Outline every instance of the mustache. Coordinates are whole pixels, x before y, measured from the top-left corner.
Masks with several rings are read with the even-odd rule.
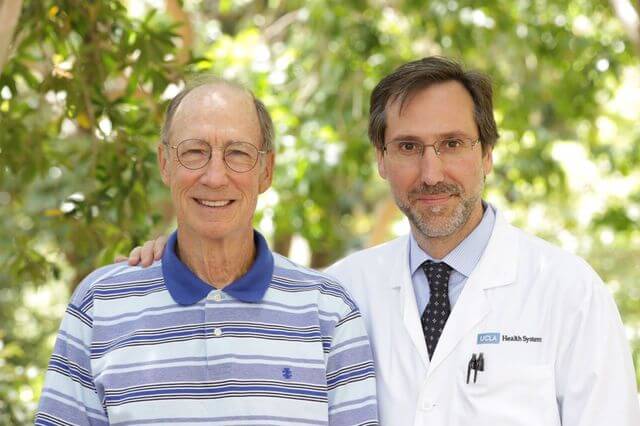
[[[430,195],[438,195],[442,194],[455,195],[460,195],[462,191],[458,185],[442,182],[440,182],[435,185],[427,185],[423,183],[419,186],[413,189],[409,192],[409,196]]]

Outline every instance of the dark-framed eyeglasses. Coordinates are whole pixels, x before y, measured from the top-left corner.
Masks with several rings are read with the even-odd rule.
[[[432,147],[437,157],[444,161],[454,160],[462,157],[480,141],[480,139],[446,138],[439,140],[432,144],[424,144],[418,141],[412,140],[394,140],[384,145],[383,150],[391,160],[399,161],[404,163],[421,160],[427,147]]]
[[[221,147],[213,147],[205,141],[200,139],[186,139],[174,145],[167,145],[176,150],[177,161],[184,167],[191,170],[197,170],[206,166],[211,159],[213,150],[221,150],[223,153],[223,160],[226,166],[231,170],[238,173],[244,173],[252,170],[255,166],[260,155],[268,153],[266,151],[260,150],[254,145],[248,142],[238,141],[230,142]]]

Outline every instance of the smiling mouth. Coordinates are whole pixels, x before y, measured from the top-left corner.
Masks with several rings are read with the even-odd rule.
[[[432,204],[436,204],[445,202],[449,200],[453,195],[454,194],[438,194],[436,195],[421,195],[416,198],[416,200],[423,203]]]
[[[195,198],[194,200],[199,204],[206,207],[213,208],[218,208],[227,206],[234,202],[234,200],[217,200],[215,201],[200,199]]]

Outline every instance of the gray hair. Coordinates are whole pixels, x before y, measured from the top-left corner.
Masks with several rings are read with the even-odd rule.
[[[462,84],[469,93],[474,102],[474,119],[477,126],[482,147],[493,147],[499,136],[493,113],[492,87],[490,77],[476,71],[466,71],[458,61],[439,56],[431,56],[407,63],[397,68],[394,72],[383,78],[373,90],[370,100],[370,113],[368,134],[371,142],[376,148],[382,150],[384,146],[384,137],[387,125],[386,116],[386,108],[389,103],[399,101],[401,112],[409,98],[418,91],[426,88],[434,84],[450,81],[456,81]]]
[[[161,132],[161,141],[165,146],[169,146],[169,135],[173,119],[176,111],[182,101],[190,92],[199,87],[207,85],[223,85],[237,89],[247,94],[253,101],[259,121],[262,139],[262,145],[261,149],[270,152],[274,150],[274,144],[275,132],[272,119],[266,107],[262,101],[255,96],[253,92],[242,85],[238,83],[211,75],[203,74],[190,77],[187,82],[185,88],[181,91],[172,99],[167,108],[164,121]]]

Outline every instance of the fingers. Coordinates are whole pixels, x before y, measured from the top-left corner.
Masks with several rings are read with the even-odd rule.
[[[131,266],[135,266],[139,264],[140,260],[140,253],[142,249],[140,246],[136,246],[130,253],[128,259],[128,264]]]
[[[163,236],[159,236],[154,242],[153,249],[153,254],[154,260],[160,260],[162,257],[163,252],[167,242],[167,237]]]
[[[146,241],[142,247],[140,254],[140,266],[144,267],[148,267],[153,263],[154,259],[154,241]]]
[[[121,255],[117,255],[114,260],[114,263],[117,263],[122,262],[128,260],[128,257]]]
[[[128,259],[121,256],[116,257],[116,261],[128,260],[128,264],[131,266],[137,266],[146,267],[150,266],[153,262],[161,259],[168,238],[165,236],[161,236],[152,241],[147,241],[141,246],[135,247],[130,253]]]

